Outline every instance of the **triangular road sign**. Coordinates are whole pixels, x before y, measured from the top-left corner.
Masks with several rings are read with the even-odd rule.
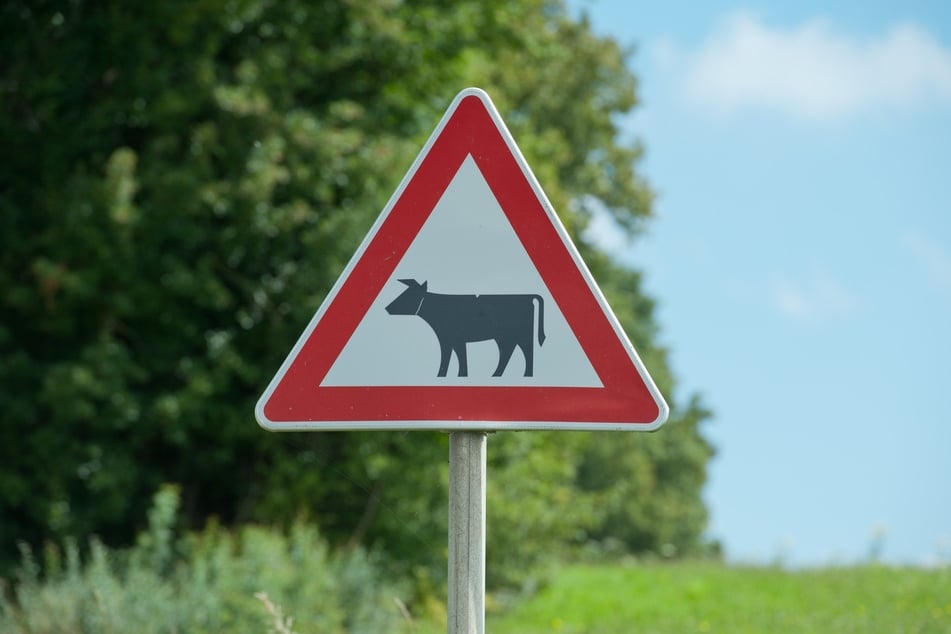
[[[624,333],[487,94],[472,87],[459,93],[348,265],[256,405],[257,422],[271,430],[440,429],[523,429],[654,430],[666,420],[669,408]]]

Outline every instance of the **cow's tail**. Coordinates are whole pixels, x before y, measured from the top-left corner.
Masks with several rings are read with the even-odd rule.
[[[544,343],[545,338],[544,325],[544,303],[543,298],[539,295],[532,295],[533,299],[538,301],[538,342],[540,346]]]

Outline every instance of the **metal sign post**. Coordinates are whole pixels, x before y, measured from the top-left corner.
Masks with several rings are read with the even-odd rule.
[[[486,555],[486,456],[487,434],[482,431],[458,431],[450,433],[448,563],[448,603],[447,608],[448,634],[484,634],[485,577]]]

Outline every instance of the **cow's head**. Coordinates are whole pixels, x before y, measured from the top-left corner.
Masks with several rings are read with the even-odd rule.
[[[416,315],[419,309],[427,290],[427,282],[420,283],[413,279],[402,279],[397,280],[408,287],[403,292],[385,308],[388,313],[392,315]]]

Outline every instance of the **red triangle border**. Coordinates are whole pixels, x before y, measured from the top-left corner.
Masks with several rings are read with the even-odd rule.
[[[269,430],[413,429],[580,429],[653,430],[667,420],[667,406],[590,275],[488,96],[479,89],[466,89],[458,95],[361,246],[257,404],[256,416],[260,424]],[[448,386],[378,386],[358,387],[320,386],[322,381],[444,193],[464,160],[471,155],[600,379],[604,387]]]

